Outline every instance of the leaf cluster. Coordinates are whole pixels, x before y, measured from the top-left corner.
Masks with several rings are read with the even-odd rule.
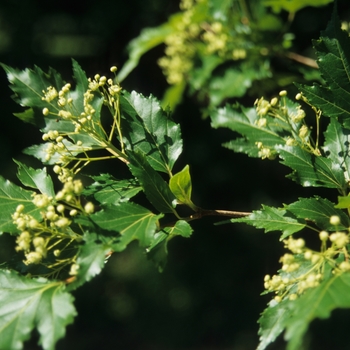
[[[183,94],[187,91],[197,99],[202,106],[216,107],[221,105],[230,99],[242,97],[254,89],[254,84],[268,81],[273,84],[271,62],[272,58],[281,57],[295,57],[294,53],[289,54],[292,43],[293,34],[288,33],[288,27],[277,13],[284,9],[293,14],[306,6],[321,6],[330,2],[329,0],[303,1],[268,1],[260,0],[248,1],[206,0],[202,1],[180,1],[180,7],[181,11],[171,16],[167,22],[157,27],[144,29],[138,37],[131,41],[128,48],[129,54],[128,60],[118,75],[121,82],[137,65],[142,55],[162,43],[166,45],[165,54],[158,62],[170,86],[165,93],[163,99],[163,105],[169,105],[173,108],[181,101]],[[294,80],[303,74],[301,69],[297,74],[291,71],[282,73]],[[269,84],[258,84],[260,90]],[[272,6],[273,12],[269,11]]]
[[[46,74],[39,67],[22,71],[3,65],[16,101],[27,109],[16,117],[40,127],[44,143],[32,146],[24,151],[42,161],[46,167],[39,169],[34,169],[17,161],[20,186],[0,178],[0,204],[3,209],[0,215],[1,232],[15,235],[17,246],[13,251],[15,258],[1,268],[1,323],[0,327],[1,349],[21,349],[35,327],[39,330],[40,342],[44,349],[53,349],[56,341],[64,335],[66,325],[72,322],[76,313],[70,292],[79,287],[101,272],[110,254],[125,250],[130,243],[136,240],[161,270],[165,266],[168,241],[176,236],[191,237],[192,230],[187,218],[182,218],[177,212],[177,205],[187,205],[193,212],[199,210],[191,201],[192,184],[188,165],[180,173],[173,174],[173,167],[182,151],[182,141],[180,128],[154,97],[146,97],[133,91],[129,93],[110,80],[108,89],[104,87],[105,79],[98,76],[89,80],[77,62],[73,60],[73,75],[76,85],[74,90],[60,78],[59,73],[52,69]],[[91,161],[107,160],[119,161],[128,171],[129,177],[118,179],[108,174],[93,176],[85,175],[85,187],[78,175]],[[57,174],[63,188],[58,192],[49,173]],[[144,205],[140,197],[142,192],[147,200]],[[103,118],[110,118],[106,123]]]
[[[263,205],[261,209],[244,218],[232,219],[231,222],[243,222],[265,231],[280,231],[282,240],[289,252],[281,258],[282,266],[277,275],[264,277],[266,293],[274,292],[272,299],[259,319],[261,341],[258,350],[263,350],[283,332],[289,350],[300,349],[310,324],[316,318],[327,319],[335,308],[349,308],[348,292],[349,286],[349,270],[345,268],[349,254],[349,169],[349,126],[348,121],[349,69],[350,57],[348,33],[340,29],[341,24],[334,10],[332,18],[326,30],[321,33],[320,39],[314,42],[320,72],[324,80],[324,86],[316,83],[312,86],[297,85],[300,91],[295,102],[286,97],[285,91],[270,101],[263,99],[257,100],[254,109],[230,105],[212,112],[212,124],[214,128],[224,127],[239,133],[241,137],[228,142],[224,146],[252,157],[267,159],[279,158],[281,164],[290,168],[292,172],[288,177],[304,187],[321,187],[335,189],[339,195],[337,204],[328,199],[317,196],[309,198],[299,198],[296,202],[277,208]],[[320,237],[320,251],[308,248],[307,242],[316,233]],[[306,239],[295,239],[291,237],[297,232],[299,238],[303,232],[307,232]],[[312,107],[306,117],[302,112],[308,105]],[[338,241],[334,243],[335,237],[344,237],[344,245]],[[322,136],[320,125],[326,126]],[[299,114],[303,118],[295,118]]]

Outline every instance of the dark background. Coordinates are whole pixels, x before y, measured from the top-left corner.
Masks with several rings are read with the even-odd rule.
[[[192,239],[175,239],[169,246],[169,262],[164,272],[160,275],[135,244],[112,257],[101,275],[74,292],[78,314],[73,325],[68,326],[66,338],[58,342],[57,350],[131,349],[170,350],[177,349],[200,350],[254,350],[258,342],[258,318],[270,297],[258,295],[263,291],[263,275],[276,272],[283,249],[278,233],[265,234],[261,231],[241,224],[214,226],[215,219],[206,218],[193,224],[194,232]],[[108,73],[111,65],[121,67],[127,58],[125,49],[128,42],[139,34],[142,28],[159,25],[178,9],[178,1],[150,0],[124,0],[76,1],[2,0],[0,4],[0,62],[22,69],[36,65],[46,71],[50,65],[60,72],[67,81],[71,75],[71,56],[77,60],[89,76]],[[203,120],[194,100],[188,98],[175,110],[174,119],[181,124],[184,141],[184,151],[177,166],[179,171],[186,164],[190,164],[193,184],[194,201],[203,208],[249,211],[260,208],[262,203],[277,206],[294,201],[297,197],[318,194],[332,195],[331,193],[301,188],[285,178],[289,170],[276,162],[251,159],[222,148],[221,144],[234,136],[229,131],[211,129],[209,120]],[[24,124],[12,116],[12,112],[21,112],[21,108],[12,101],[5,73],[0,71],[0,97],[1,113],[0,142],[0,175],[15,181],[16,168],[11,158],[29,161],[21,153],[22,149],[40,141],[40,132],[30,125]],[[162,55],[163,47],[159,47],[144,56],[139,66],[123,83],[124,88],[161,97],[166,87],[165,80],[155,62]],[[337,311],[331,321],[315,321],[308,337],[311,349],[348,349],[347,322],[349,312]],[[292,30],[296,35],[295,48],[300,54],[310,48],[311,39],[317,39],[331,17],[332,5],[321,8],[306,8],[297,14]],[[339,1],[341,18],[350,21],[348,0]],[[26,350],[39,349],[34,333],[33,339],[24,346]],[[285,349],[281,339],[268,349]],[[0,249],[0,254],[9,254],[8,247],[3,245]],[[256,97],[242,101],[250,106]],[[103,170],[114,172],[108,163]]]

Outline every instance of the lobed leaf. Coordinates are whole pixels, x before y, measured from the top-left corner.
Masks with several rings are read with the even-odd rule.
[[[282,231],[281,240],[291,235],[292,234],[301,230],[305,227],[305,224],[301,223],[293,217],[289,216],[286,216],[287,210],[279,208],[270,207],[262,204],[262,210],[256,211],[246,217],[234,219],[230,219],[232,223],[240,222],[248,224],[253,226],[257,228],[261,228],[265,230],[265,233],[272,231]]]
[[[133,153],[129,152],[128,154],[128,158],[130,162],[129,167],[132,173],[140,183],[147,198],[157,210],[161,213],[175,213],[175,203],[176,199],[174,195],[171,191],[168,185],[159,174],[152,168],[148,162],[148,158],[142,153],[137,152]]]
[[[312,221],[322,230],[334,230],[334,226],[330,225],[330,217],[334,215],[339,216],[341,223],[337,229],[342,230],[348,228],[350,224],[349,222],[349,218],[342,210],[335,208],[335,204],[330,201],[319,197],[313,198],[301,198],[296,202],[293,203],[286,206],[286,209],[295,215],[298,219],[306,219]]]
[[[46,91],[47,87],[52,86],[59,90],[64,84],[59,73],[54,70],[55,69],[50,68],[48,73],[44,73],[39,67],[35,66],[33,70],[30,69],[20,70],[12,68],[2,63],[1,65],[7,74],[8,81],[11,83],[10,87],[15,93],[15,99],[17,103],[23,106],[28,107],[42,108],[50,106],[55,110],[58,110],[57,105],[42,100],[43,95],[43,91]]]
[[[15,162],[18,166],[18,171],[17,176],[24,186],[30,187],[36,189],[38,189],[41,193],[45,194],[50,197],[54,197],[55,193],[53,183],[51,177],[47,173],[46,168],[40,169],[34,169],[20,162],[15,160]]]
[[[102,174],[98,176],[91,176],[95,181],[94,183],[84,190],[84,195],[93,195],[96,200],[103,204],[112,204],[116,205],[123,202],[126,202],[133,197],[142,190],[142,188],[135,179],[122,180],[118,180],[114,179],[111,175],[107,174]]]
[[[292,313],[289,306],[292,302],[286,299],[279,303],[272,300],[269,305],[264,311],[258,321],[259,325],[260,325],[258,334],[260,335],[260,342],[258,346],[257,350],[264,350],[269,344],[273,343],[276,339],[285,329],[287,321],[291,317]]]
[[[161,217],[161,215],[156,215],[137,204],[129,202],[126,202],[119,205],[107,205],[100,211],[92,215],[91,218],[95,224],[106,230],[113,231],[118,235],[118,243],[113,244],[113,249],[117,251],[122,251],[134,240],[138,240],[142,247],[147,247],[151,245],[155,238],[155,233],[158,225],[158,221]]]
[[[158,100],[151,96],[147,98],[133,91],[130,95],[126,93],[121,98],[122,113],[125,119],[126,125],[122,126],[125,142],[128,148],[134,151],[140,151],[146,155],[149,163],[155,170],[164,172],[170,175],[174,164],[178,158],[182,151],[182,142],[180,126],[172,121],[169,114],[163,110]]]
[[[25,207],[25,212],[29,214],[38,219],[41,219],[40,213],[40,209],[36,207],[32,202],[32,191],[28,191],[14,184],[0,176],[0,232],[8,232],[13,233],[18,232],[17,227],[13,224],[13,220],[11,216],[15,211],[19,204],[23,204]]]
[[[291,304],[291,317],[287,319],[286,326],[285,338],[288,342],[287,350],[298,350],[302,346],[303,338],[311,322],[317,318],[324,319],[329,318],[333,310],[339,308],[350,308],[350,294],[348,293],[350,286],[350,273],[349,272],[336,275],[329,279],[325,280],[317,287],[309,290]]]
[[[298,85],[300,90],[308,100],[310,104],[320,109],[324,115],[331,117],[338,117],[344,127],[350,128],[350,121],[349,123],[350,112],[350,46],[349,48],[350,39],[347,32],[342,30],[340,21],[336,13],[336,9],[334,9],[332,18],[325,31],[321,32],[321,36],[319,40],[315,41],[315,45],[319,68],[326,85],[322,86],[315,84],[312,86]]]
[[[214,128],[225,127],[237,132],[244,136],[244,139],[241,138],[232,142],[232,143],[228,145],[238,151],[240,150],[251,156],[257,156],[258,154],[258,149],[256,145],[257,142],[262,142],[263,145],[269,147],[274,147],[277,145],[284,145],[286,141],[283,137],[284,131],[281,127],[276,127],[276,123],[268,123],[266,128],[262,128],[257,125],[257,122],[259,118],[256,112],[255,108],[234,107],[226,106],[226,107],[215,110],[211,113],[212,127]],[[254,146],[257,151],[254,153]]]
[[[325,140],[324,144],[323,149],[327,158],[331,159],[333,163],[340,165],[343,170],[346,181],[350,181],[350,131],[342,127],[341,125],[336,119],[332,118],[329,124],[325,133]]]
[[[76,263],[79,267],[77,275],[75,277],[74,281],[67,286],[67,290],[73,290],[87,282],[100,273],[105,265],[108,254],[110,254],[112,250],[112,245],[115,241],[115,239],[110,237],[103,236],[93,233],[89,232],[85,232],[84,237],[84,244],[79,248],[78,257]]]
[[[76,315],[76,311],[73,305],[73,297],[65,291],[65,287],[63,283],[59,282],[50,282],[45,279],[31,279],[20,275],[13,271],[7,270],[0,270],[0,349],[5,350],[18,350],[23,349],[23,342],[30,338],[31,332],[36,328],[40,334],[39,342],[45,350],[54,350],[56,342],[65,335],[65,327],[73,322],[73,320]]]
[[[276,147],[282,159],[281,163],[289,167],[294,170],[292,174],[288,175],[288,177],[306,187],[314,186],[315,187],[319,187],[336,188],[342,191],[347,187],[343,171],[340,164],[332,162],[332,160],[321,156],[315,156],[299,147],[289,146],[280,146],[282,145]]]

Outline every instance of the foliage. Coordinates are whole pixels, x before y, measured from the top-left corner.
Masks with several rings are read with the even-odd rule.
[[[144,29],[139,36],[129,44],[129,59],[117,76],[121,82],[137,65],[141,56],[151,49],[160,44],[165,42],[165,56],[157,60],[170,86],[163,97],[163,105],[169,105],[173,108],[179,103],[187,85],[190,94],[195,95],[205,108],[208,103],[210,107],[218,106],[233,98],[237,98],[256,91],[255,84],[260,89],[273,88],[271,61],[274,58],[299,61],[299,72],[291,70],[283,72],[283,81],[289,81],[299,79],[306,73],[304,64],[315,68],[316,64],[312,60],[297,54],[291,51],[294,34],[288,31],[295,12],[307,6],[323,6],[332,0],[292,1],[276,0],[272,1],[256,0],[252,1],[202,0],[181,0],[180,5],[181,12],[177,13],[169,18],[168,22],[158,27]],[[286,25],[281,17],[270,11],[270,6],[275,13],[286,9],[290,14]],[[280,85],[282,81],[278,82],[277,73],[274,71],[274,80]]]
[[[339,195],[338,202],[317,195],[275,208],[267,205],[251,213],[201,208],[192,201],[192,182],[189,164],[175,172],[175,166],[183,149],[180,126],[172,120],[170,112],[154,97],[126,91],[119,85],[116,67],[111,67],[113,78],[97,75],[89,79],[76,60],[72,61],[74,86],[64,81],[54,69],[44,72],[38,67],[21,71],[3,64],[16,102],[26,109],[15,116],[40,128],[43,143],[28,147],[24,152],[38,159],[45,167],[36,169],[16,160],[19,185],[0,177],[0,225],[2,233],[12,235],[14,239],[13,257],[0,266],[0,349],[21,349],[34,329],[38,329],[40,345],[45,349],[54,349],[56,342],[65,335],[65,328],[76,316],[72,293],[102,271],[110,256],[125,249],[136,240],[160,271],[165,267],[168,241],[177,236],[190,237],[192,233],[191,221],[210,215],[229,217],[231,223],[245,223],[268,232],[281,231],[281,238],[287,251],[281,258],[281,269],[274,275],[266,275],[264,279],[265,294],[272,294],[272,298],[259,320],[260,350],[264,349],[283,332],[289,350],[299,349],[311,322],[317,318],[328,318],[335,308],[350,308],[348,289],[350,282],[349,195],[349,134],[348,109],[350,51],[348,34],[340,29],[341,25],[335,11],[329,25],[315,44],[319,68],[325,85],[297,85],[300,91],[292,101],[284,89],[272,99],[258,98],[251,109],[235,103],[216,108],[226,98],[245,94],[252,81],[261,77],[249,65],[262,59],[263,55],[253,56],[258,42],[264,44],[265,33],[281,28],[278,18],[257,7],[267,23],[244,21],[225,15],[234,5],[244,12],[244,2],[214,1],[181,1],[183,12],[174,16],[159,30],[144,32],[141,47],[134,40],[131,59],[118,76],[124,78],[147,49],[165,40],[175,40],[180,29],[193,36],[194,50],[182,50],[182,54],[190,55],[186,72],[180,71],[181,81],[173,81],[181,93],[185,74],[193,74],[187,84],[199,83],[197,87],[211,98],[210,115],[213,128],[228,128],[241,136],[225,144],[227,148],[267,161],[277,159],[293,171],[287,177],[303,187],[327,188]],[[88,170],[92,162],[111,162],[119,177],[104,173],[93,175]],[[275,11],[286,9],[296,12],[301,6],[301,2],[274,2]],[[231,90],[233,77],[242,85],[238,74],[249,81],[238,95]],[[225,60],[237,62],[222,75],[211,75]],[[231,57],[235,50],[251,50],[252,56]],[[223,31],[231,26],[236,40],[231,42]],[[217,47],[217,37],[211,38],[211,34],[223,35],[224,46]],[[191,68],[196,54],[201,62],[199,70]],[[319,250],[309,244],[312,237],[316,237]],[[203,43],[211,41],[209,56]],[[221,92],[215,91],[215,81],[219,82]],[[246,47],[248,36],[254,44]],[[256,36],[259,28],[263,36]],[[182,44],[190,39],[186,35]]]
[[[307,198],[300,198],[294,203],[284,204],[282,208],[273,208],[266,206],[246,217],[232,220],[232,222],[243,222],[268,231],[282,231],[281,239],[288,251],[279,259],[282,265],[277,274],[264,276],[266,293],[273,293],[273,298],[259,320],[261,342],[258,349],[263,350],[284,331],[289,350],[300,349],[303,343],[303,338],[311,321],[317,318],[329,318],[332,310],[339,308],[349,308],[349,226],[349,207],[348,194],[349,174],[348,169],[349,145],[348,104],[349,83],[348,72],[350,58],[348,34],[340,29],[340,22],[334,11],[332,20],[315,45],[320,71],[326,84],[312,86],[298,85],[301,92],[296,95],[297,103],[289,99],[286,91],[281,91],[278,96],[269,101],[263,98],[256,101],[255,108],[246,109],[240,106],[227,106],[212,112],[212,126],[230,128],[243,136],[224,145],[237,152],[245,153],[251,157],[259,157],[263,159],[279,159],[282,164],[292,169],[292,173],[288,177],[305,187],[324,187],[334,189],[339,193],[339,204],[318,196]],[[307,242],[311,240],[312,232],[319,236],[319,251],[309,247]],[[307,239],[292,237],[293,233],[308,230]],[[320,125],[321,119],[323,125],[328,124],[325,130],[323,145]],[[311,107],[308,111],[315,116],[313,123],[305,111],[307,105]]]

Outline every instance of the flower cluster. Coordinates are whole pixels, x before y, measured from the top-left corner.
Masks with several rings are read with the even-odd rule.
[[[82,167],[92,161],[101,159],[101,157],[95,159],[88,156],[88,152],[97,149],[105,149],[112,153],[114,158],[118,156],[118,152],[113,152],[113,146],[110,142],[114,134],[116,128],[118,132],[118,136],[122,139],[119,125],[120,124],[119,107],[119,95],[121,91],[121,87],[111,79],[96,74],[93,79],[88,78],[88,88],[82,95],[77,97],[77,92],[71,92],[71,84],[66,84],[58,91],[52,86],[48,87],[46,91],[43,91],[43,100],[50,104],[42,110],[43,116],[55,116],[57,123],[61,121],[67,124],[64,128],[51,129],[43,134],[42,139],[47,142],[44,149],[45,155],[43,160],[57,165],[53,170],[59,175],[58,177],[61,182],[69,181],[80,171]],[[113,125],[109,135],[107,134],[100,121],[100,109],[103,103],[107,105],[113,116]],[[111,72],[115,73],[117,69],[116,67],[111,67]],[[84,136],[84,143],[80,140]],[[79,156],[79,154],[84,154],[84,156]],[[55,125],[51,123],[50,126]]]
[[[21,233],[17,236],[16,243],[16,251],[23,251],[25,256],[25,265],[42,263],[51,250],[55,259],[55,263],[46,263],[47,268],[70,265],[75,262],[75,256],[66,257],[65,259],[58,259],[62,252],[75,241],[81,241],[81,234],[74,231],[71,227],[73,217],[79,214],[86,215],[90,214],[94,212],[94,208],[93,203],[89,202],[82,206],[80,199],[80,195],[83,190],[83,186],[80,180],[73,180],[65,182],[63,189],[56,194],[54,198],[44,194],[33,194],[32,202],[37,209],[34,213],[40,211],[40,215],[27,213],[23,204],[18,205],[12,216],[13,222]]]
[[[223,60],[233,61],[242,60],[247,57],[247,53],[246,46],[247,38],[241,39],[241,36],[246,36],[250,31],[248,25],[241,23],[244,28],[236,28],[233,31],[229,29],[229,25],[207,15],[204,19],[202,14],[209,11],[210,3],[206,0],[182,0],[180,3],[180,8],[183,12],[178,22],[173,23],[175,30],[165,38],[165,42],[166,46],[165,51],[165,56],[159,59],[158,63],[167,79],[169,84],[177,84],[185,80],[186,76],[194,66],[196,59],[200,56],[218,55]]]
[[[297,105],[286,98],[287,92],[284,90],[279,93],[279,97],[273,97],[270,101],[263,98],[257,99],[254,104],[255,106],[257,118],[255,124],[262,129],[266,128],[278,135],[283,135],[284,142],[288,146],[294,146],[298,145],[309,152],[320,156],[320,152],[318,148],[318,141],[314,142],[311,138],[311,131],[305,122],[305,118],[306,114],[300,105]],[[275,152],[264,145],[260,142],[256,142],[256,145],[259,150],[259,156],[263,159],[275,159]],[[296,97],[297,101],[301,99],[306,101],[300,93]],[[320,115],[316,110],[316,123],[318,123]],[[318,135],[316,135],[318,140]]]
[[[348,233],[337,231],[330,233],[323,230],[319,232],[319,238],[321,242],[321,251],[315,251],[306,247],[304,239],[301,238],[295,239],[291,237],[284,241],[285,247],[292,253],[287,253],[282,256],[280,260],[282,266],[278,275],[266,275],[264,279],[264,286],[267,291],[276,293],[274,300],[279,302],[286,298],[290,300],[294,300],[308,289],[316,287],[323,281],[326,265],[332,269],[333,274],[338,274],[350,271],[349,253],[347,247],[350,241]],[[335,228],[340,224],[340,220],[338,216],[330,216],[330,222]]]

